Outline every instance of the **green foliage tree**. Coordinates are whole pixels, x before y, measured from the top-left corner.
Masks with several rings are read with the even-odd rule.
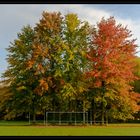
[[[62,72],[64,83],[65,83],[61,91],[63,98],[68,100],[69,104],[70,104],[78,99],[80,99],[81,93],[82,93],[87,90],[86,85],[84,81],[84,76],[83,72],[85,71],[87,60],[85,56],[86,53],[90,44],[90,27],[88,23],[80,21],[80,20],[76,14],[68,14],[65,16],[64,23],[64,27],[63,38],[65,45],[63,51],[63,72]],[[76,107],[70,107],[69,109],[73,108],[74,109]]]
[[[9,118],[16,115],[19,111],[20,113],[22,112],[24,107],[29,111],[29,106],[31,105],[32,97],[32,90],[31,79],[32,81],[34,80],[30,77],[33,77],[31,71],[27,70],[27,61],[30,59],[32,51],[31,47],[33,43],[34,33],[33,29],[29,26],[26,26],[25,28],[24,26],[21,32],[22,33],[18,33],[18,38],[14,40],[14,41],[7,49],[9,52],[7,60],[9,64],[8,68],[4,74],[3,77],[5,77],[7,82],[8,80],[10,83],[10,87],[9,87],[14,95],[13,94],[13,98],[10,102],[10,104],[11,104],[8,112],[7,115],[10,116]],[[29,105],[25,107],[22,103],[26,104],[24,105],[28,104]],[[29,98],[26,101],[25,97]],[[9,115],[12,114],[14,115]]]

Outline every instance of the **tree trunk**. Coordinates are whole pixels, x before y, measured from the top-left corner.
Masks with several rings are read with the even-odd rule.
[[[92,102],[93,110],[94,113],[93,114],[93,121],[95,125],[96,123],[96,108],[95,103],[95,99],[93,99],[93,104]]]
[[[69,119],[69,123],[71,126],[72,122],[72,118],[71,107],[71,102],[73,101],[70,101],[70,96],[69,99],[69,112],[70,112],[69,116],[70,114]]]
[[[102,102],[102,118],[101,122],[102,120],[101,124],[104,125],[104,106]]]
[[[85,124],[85,102],[83,100],[83,113],[84,111],[83,116],[83,124]]]
[[[36,122],[36,114],[35,103],[35,99],[32,100],[33,102],[32,101],[33,105],[33,124],[37,123]]]
[[[90,109],[90,123],[92,126],[92,114],[93,116],[92,111],[92,106]]]
[[[104,125],[104,115],[105,109],[103,99],[104,99],[105,89],[105,81],[102,81],[102,117],[101,122],[102,120],[101,124]]]
[[[53,122],[55,125],[55,99],[53,99],[53,113],[54,111],[53,116]]]
[[[106,125],[108,125],[108,112],[106,110]]]
[[[34,111],[33,116],[33,124],[37,123],[36,122],[36,113]]]

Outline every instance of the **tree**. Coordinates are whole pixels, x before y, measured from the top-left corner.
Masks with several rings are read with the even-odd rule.
[[[140,85],[139,87],[140,83],[140,58],[138,57],[137,56],[134,60],[135,65],[136,63],[134,70],[135,77],[136,75],[138,78],[132,82],[131,83],[132,88],[133,86],[133,91],[137,93],[136,100],[137,98],[137,104],[140,105]],[[136,119],[140,119],[139,115],[140,117],[140,111],[139,111],[134,114],[135,118]]]
[[[115,19],[112,17],[106,20],[103,17],[102,19],[97,25],[97,27],[92,37],[93,39],[92,43],[94,43],[87,54],[87,58],[91,61],[93,67],[91,68],[93,69],[88,72],[87,73],[87,77],[90,77],[94,79],[94,82],[91,84],[95,87],[99,87],[102,91],[100,95],[102,100],[102,123],[104,123],[104,119],[105,107],[107,104],[105,97],[105,93],[108,91],[113,91],[112,87],[115,85],[119,87],[120,88],[122,84],[124,85],[128,85],[130,81],[133,81],[135,77],[133,73],[134,65],[133,61],[132,61],[135,57],[135,53],[136,48],[135,39],[130,39],[131,35],[132,36],[131,32],[127,28],[122,26],[121,24],[117,25]],[[130,92],[129,91],[131,88],[131,86],[123,86],[123,87],[129,94],[124,93],[119,91],[120,96],[122,97],[121,93],[125,95],[123,96],[129,96]]]
[[[8,119],[17,117],[29,112],[33,117],[33,121],[35,122],[37,113],[43,114],[46,111],[88,111],[92,112],[93,109],[94,122],[97,115],[98,116],[97,111],[101,111],[102,121],[104,123],[106,107],[111,106],[109,112],[112,118],[119,119],[126,119],[132,117],[132,113],[137,110],[137,94],[133,92],[131,83],[136,77],[133,72],[134,64],[133,60],[135,57],[135,48],[136,50],[135,40],[130,40],[131,33],[127,28],[120,25],[116,25],[115,19],[112,17],[106,20],[104,18],[97,24],[97,28],[91,26],[88,22],[80,20],[76,14],[70,13],[64,16],[62,16],[60,12],[43,12],[42,17],[35,27],[25,26],[18,35],[16,39],[11,44],[7,50],[9,52],[7,60],[9,64],[8,68],[3,75],[3,76],[10,84],[7,91],[2,89],[8,97],[4,97],[3,93],[1,94],[4,98],[4,102],[0,102],[0,106],[6,117]],[[122,103],[126,100],[125,104]]]
[[[12,93],[14,94],[12,99],[9,103],[11,104],[7,113],[8,116],[12,117],[11,118],[20,112],[19,115],[23,110],[23,109],[25,106],[23,106],[28,104],[26,107],[26,110],[30,110],[29,108],[31,104],[32,96],[32,86],[30,83],[32,75],[31,71],[27,70],[29,71],[26,70],[27,66],[26,62],[30,59],[32,52],[32,51],[31,47],[33,43],[34,33],[33,29],[29,26],[26,26],[25,28],[24,26],[21,32],[22,33],[18,33],[18,38],[14,40],[14,41],[7,49],[9,52],[7,60],[9,64],[8,68],[3,75],[3,76],[6,80],[10,82],[9,88],[10,88]],[[29,98],[26,101],[25,97]],[[24,105],[22,103],[21,103],[23,100]],[[8,115],[9,114],[13,114],[15,115]],[[17,98],[16,99],[16,100],[13,99]],[[23,97],[24,95],[24,99]],[[18,106],[17,103],[18,102]],[[17,100],[18,98],[18,101]]]
[[[36,92],[41,93],[41,89],[42,91],[42,97],[45,93],[47,97],[48,96],[51,96],[53,105],[52,104],[54,112],[55,110],[56,102],[58,102],[57,97],[57,92],[58,94],[60,80],[59,75],[57,77],[57,73],[59,73],[59,67],[58,67],[60,63],[59,63],[62,54],[61,51],[63,44],[62,39],[61,41],[62,35],[62,17],[60,13],[55,13],[43,12],[42,17],[42,18],[35,28],[34,29],[36,33],[36,39],[35,41],[39,47],[39,51],[37,47],[35,47],[36,51],[34,52],[38,53],[35,57],[35,58],[34,62],[40,65],[37,66],[40,66],[38,72],[36,72],[36,76],[40,77],[39,78],[39,83],[40,83],[38,87],[35,88]],[[40,69],[42,69],[41,72],[40,74]],[[45,86],[44,87],[44,88],[41,87]]]
[[[140,87],[139,86],[140,82],[140,78],[139,80],[140,76],[140,58],[138,57],[137,56],[134,60],[135,65],[136,63],[134,70],[134,74],[139,78],[137,79],[133,82],[132,81],[132,86],[135,88],[133,90],[138,93],[140,93]]]
[[[11,81],[11,85],[10,85],[12,89],[15,94],[16,99],[28,101],[24,98],[29,96],[28,100],[29,101],[28,106],[28,111],[30,111],[33,115],[33,119],[35,122],[35,116],[36,112],[40,107],[39,108],[40,101],[43,95],[44,95],[51,92],[53,95],[53,88],[55,83],[54,82],[53,78],[51,77],[54,73],[54,68],[55,62],[54,56],[60,44],[59,41],[59,36],[61,32],[61,25],[62,19],[60,13],[51,13],[44,12],[43,17],[34,29],[33,29],[29,26],[23,28],[21,33],[18,34],[18,39],[14,40],[14,43],[11,43],[11,45],[8,49],[9,53],[8,57],[9,67],[7,71],[5,72],[4,77]],[[22,104],[19,109],[23,108]],[[25,95],[24,97],[22,96]]]
[[[9,66],[7,70],[4,74],[4,77],[11,82],[10,87],[14,94],[12,102],[11,111],[16,109],[15,114],[22,114],[24,111],[29,112],[33,115],[33,119],[35,123],[36,112],[38,111],[42,112],[42,110],[56,110],[61,109],[63,103],[68,96],[72,99],[76,99],[77,94],[83,92],[85,87],[84,82],[80,81],[83,79],[82,73],[84,70],[84,64],[86,63],[85,56],[85,52],[88,46],[89,42],[89,32],[90,28],[87,22],[82,23],[75,14],[68,14],[63,18],[60,13],[52,12],[54,13],[43,12],[41,20],[38,22],[34,28],[27,26],[22,29],[21,33],[18,33],[18,38],[14,40],[14,41],[8,49],[9,53],[7,60],[8,60]],[[28,104],[28,108],[26,105],[24,108],[23,104]]]
[[[62,74],[64,82],[65,83],[61,91],[63,98],[63,99],[68,100],[69,104],[69,111],[75,108],[73,105],[73,107],[71,106],[73,102],[77,103],[76,99],[77,100],[82,95],[82,93],[86,91],[86,85],[84,81],[84,77],[83,72],[85,71],[87,60],[85,56],[85,55],[90,44],[90,32],[91,28],[87,22],[83,22],[79,19],[77,15],[75,14],[70,13],[65,16],[64,23],[64,27],[63,38],[65,46],[64,47],[63,52],[63,56],[62,61],[63,59],[63,64]]]
[[[9,86],[10,85],[6,82],[2,81],[0,81],[0,85],[1,83],[0,88],[0,92],[1,90],[0,95],[0,111],[1,113],[0,118],[3,119],[5,118],[3,117],[7,114],[9,106],[9,103],[13,96],[13,94],[10,89]]]

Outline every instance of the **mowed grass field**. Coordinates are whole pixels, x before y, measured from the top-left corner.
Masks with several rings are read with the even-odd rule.
[[[140,124],[109,124],[106,126],[45,126],[41,125],[37,126],[28,126],[28,124],[25,124],[25,126],[23,126],[23,123],[15,123],[18,125],[13,125],[14,123],[8,123],[10,124],[2,122],[4,123],[0,123],[0,136],[140,136]]]

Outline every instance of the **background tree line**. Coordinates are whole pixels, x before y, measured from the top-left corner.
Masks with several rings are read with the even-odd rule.
[[[36,114],[42,114],[43,116],[45,111],[79,111],[88,112],[91,121],[101,120],[103,124],[105,120],[125,120],[138,118],[140,97],[139,80],[140,75],[139,72],[140,59],[135,56],[137,46],[135,43],[135,39],[131,39],[132,34],[127,28],[120,24],[117,24],[113,16],[107,19],[102,18],[96,25],[91,25],[86,21],[80,20],[76,14],[70,13],[63,15],[59,12],[43,12],[40,20],[33,28],[29,25],[22,28],[21,32],[17,34],[17,39],[14,40],[7,49],[9,53],[7,57],[7,61],[9,65],[2,77],[5,79],[2,83],[0,95],[0,110],[2,119],[12,119],[24,116],[29,112],[33,115],[33,120],[36,121]]]

